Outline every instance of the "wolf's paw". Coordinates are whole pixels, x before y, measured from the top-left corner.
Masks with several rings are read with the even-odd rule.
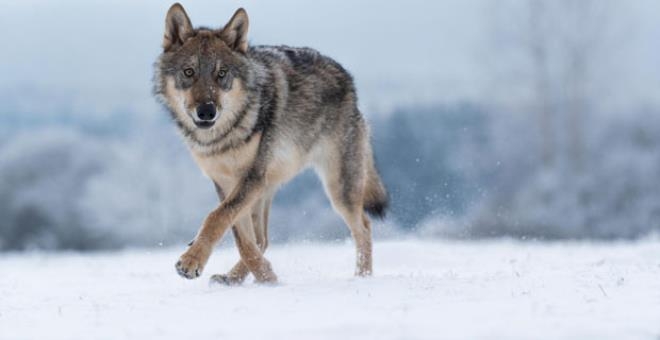
[[[187,252],[182,255],[178,261],[175,266],[178,274],[183,277],[189,279],[193,279],[198,277],[201,275],[203,268],[203,263],[198,257],[191,255]]]
[[[255,278],[255,282],[260,284],[273,285],[277,284],[278,280],[277,276],[272,269],[270,262],[264,259],[259,269],[252,272]]]
[[[357,277],[366,278],[374,276],[371,270],[356,270],[355,275]]]
[[[234,286],[242,284],[243,280],[242,278],[234,276],[231,276],[227,274],[216,274],[211,276],[209,283],[212,284],[217,284],[229,286]]]
[[[269,268],[269,270],[267,271],[262,272],[255,276],[255,282],[260,284],[271,285],[277,285],[278,283],[278,278],[276,274]]]

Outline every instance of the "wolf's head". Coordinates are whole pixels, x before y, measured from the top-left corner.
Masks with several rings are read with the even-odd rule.
[[[247,102],[247,84],[250,78],[248,63],[246,56],[247,48],[248,16],[244,9],[239,9],[222,29],[194,28],[183,7],[176,2],[169,10],[166,16],[166,20],[163,44],[163,52],[156,64],[155,91],[161,98],[178,124],[187,134],[200,133],[206,129],[210,135],[222,134],[221,130],[228,130]]]

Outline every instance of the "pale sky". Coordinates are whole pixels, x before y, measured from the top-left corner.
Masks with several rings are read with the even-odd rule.
[[[218,0],[182,2],[195,25],[222,26],[239,6],[245,7],[250,17],[250,41],[254,44],[283,44],[313,47],[337,60],[355,75],[363,106],[377,110],[399,103],[451,102],[458,100],[478,100],[485,92],[484,60],[489,56],[483,45],[489,29],[484,19],[496,0],[406,1],[332,1],[328,0],[312,1]],[[73,111],[102,113],[124,108],[147,112],[159,111],[151,96],[152,63],[160,52],[164,17],[171,1],[8,1],[0,2],[0,28],[5,46],[0,54],[0,98],[19,98],[21,105],[43,110],[43,101],[57,103],[65,97]],[[635,101],[660,104],[660,22],[660,2],[651,0],[628,1],[621,22],[629,25],[630,41],[621,57],[623,75],[618,77],[635,96]]]

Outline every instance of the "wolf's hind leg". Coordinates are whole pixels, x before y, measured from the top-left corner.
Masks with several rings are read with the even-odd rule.
[[[340,162],[333,162],[325,161],[319,172],[327,194],[335,211],[341,216],[348,227],[354,240],[356,248],[356,269],[355,274],[359,276],[368,276],[372,274],[372,244],[371,229],[369,219],[364,213],[364,199],[365,175],[363,169],[364,165],[360,154],[353,154],[345,151],[341,157],[336,155],[331,159],[340,159]]]
[[[239,223],[234,234],[240,255],[241,255],[241,261],[249,270],[254,276],[257,282],[268,283],[272,283],[277,281],[277,277],[273,271],[269,261],[264,258],[262,253],[263,251],[257,244],[252,223],[251,218],[248,216],[243,223]]]
[[[226,285],[238,285],[244,282],[245,278],[249,275],[250,271],[246,264],[240,259],[238,261],[227,274],[216,274],[211,276],[210,281],[213,283],[218,283]],[[238,224],[234,226],[233,225],[232,230],[237,247],[239,247],[239,233],[238,235],[240,225]],[[254,240],[254,234],[250,235],[246,235]],[[248,229],[253,226],[251,224],[248,228]]]
[[[257,243],[264,254],[269,244],[268,233],[269,213],[273,198],[273,194],[269,194],[264,197],[256,206],[257,214],[253,214],[253,222]]]

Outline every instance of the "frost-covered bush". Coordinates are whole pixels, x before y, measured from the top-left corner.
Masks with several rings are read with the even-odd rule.
[[[480,151],[468,156],[457,164],[473,166],[473,180],[481,183],[483,195],[465,215],[453,220],[429,220],[423,224],[427,233],[469,237],[492,236],[514,236],[544,238],[631,238],[643,236],[660,230],[660,113],[644,111],[619,115],[602,115],[592,120],[585,130],[586,148],[579,166],[566,157],[551,166],[543,166],[532,138],[511,128],[514,124],[501,124],[508,119],[515,120],[513,116],[500,116],[500,123],[490,125],[489,140]]]
[[[205,214],[217,201],[212,187],[187,156],[173,134],[114,137],[110,138],[91,135],[60,127],[16,134],[0,147],[0,249],[22,249],[31,248],[54,249],[85,249],[114,248],[133,245],[155,246],[192,237]]]
[[[111,235],[114,241],[121,245],[140,245],[153,246],[191,239],[194,235],[206,213],[217,204],[217,198],[210,180],[206,179],[188,156],[180,142],[171,136],[134,137],[129,141],[116,141],[105,144],[109,152],[108,166],[101,175],[89,178],[76,206],[81,212],[81,223],[103,234]]]
[[[91,177],[99,174],[107,165],[103,156],[103,149],[100,144],[74,131],[58,129],[27,132],[15,135],[0,147],[0,212],[0,249],[49,248],[96,248],[102,243],[102,235],[88,232],[80,222],[81,213],[75,205],[85,188],[85,184]]]

